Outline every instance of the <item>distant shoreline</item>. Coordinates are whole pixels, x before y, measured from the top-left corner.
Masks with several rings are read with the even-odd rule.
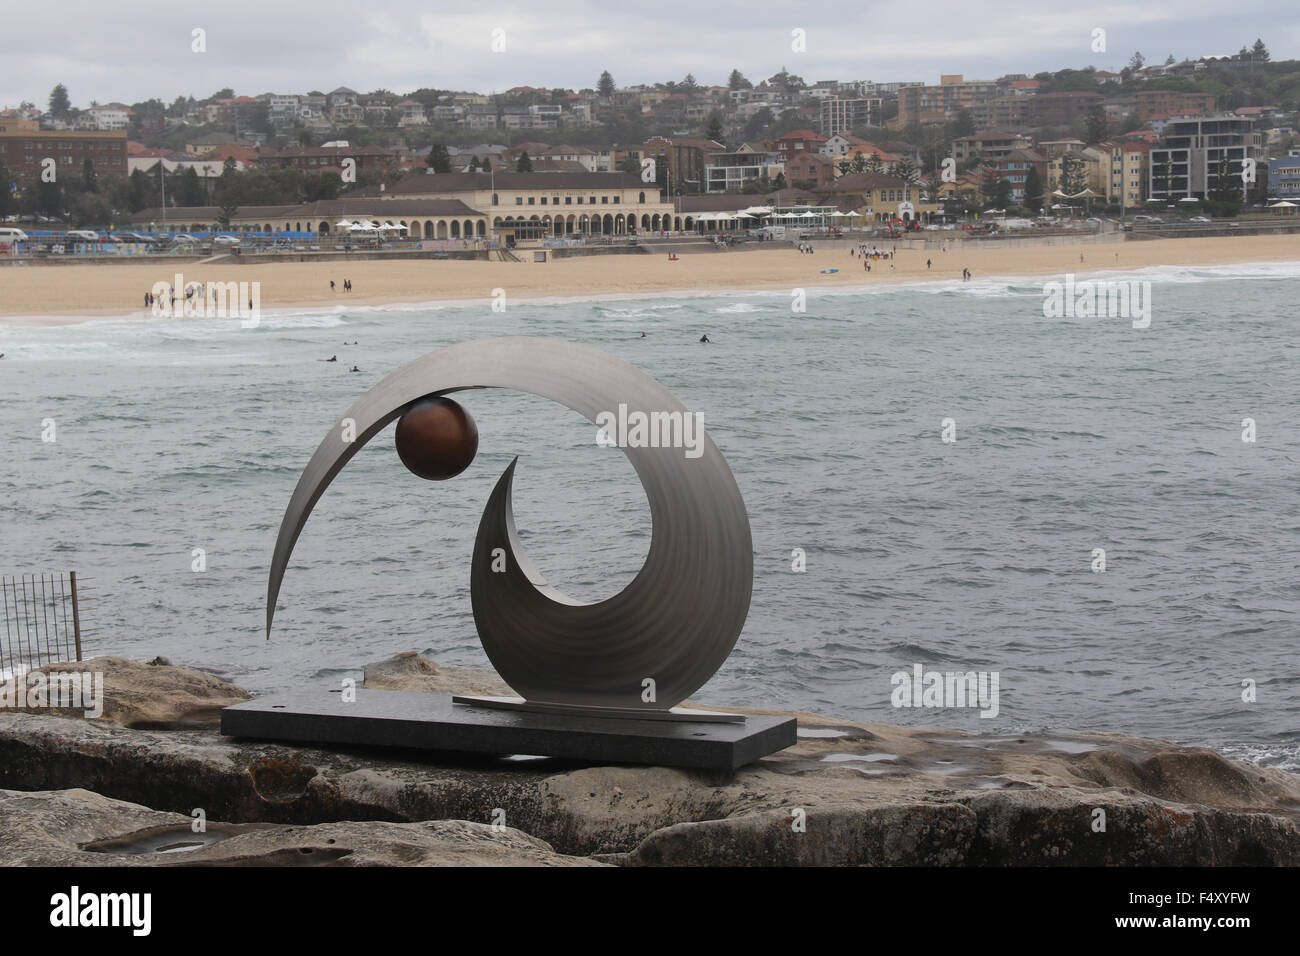
[[[874,260],[869,274],[845,244],[813,243],[814,254],[808,255],[791,248],[688,254],[671,263],[665,255],[594,256],[544,262],[381,260],[231,264],[186,262],[119,265],[103,269],[87,264],[50,268],[7,268],[1,271],[0,325],[66,325],[108,319],[152,321],[142,297],[157,282],[172,282],[179,272],[186,282],[259,282],[262,314],[354,308],[492,306],[494,293],[509,305],[663,297],[696,297],[796,290],[854,292],[919,283],[960,282],[962,269],[971,269],[975,280],[1030,278],[1068,273],[1125,272],[1147,268],[1296,263],[1300,276],[1300,235],[1194,239],[1171,239],[1126,243],[1021,246],[1012,248],[900,249],[893,260]],[[343,278],[351,279],[356,292],[341,292]],[[876,240],[882,250],[893,244]]]

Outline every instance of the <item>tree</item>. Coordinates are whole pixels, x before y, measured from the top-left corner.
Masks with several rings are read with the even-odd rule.
[[[1044,190],[1042,179],[1036,166],[1031,165],[1026,177],[1024,188],[1025,205],[1034,212],[1041,212],[1043,201],[1042,194]]]
[[[600,96],[605,99],[611,98],[614,94],[616,88],[614,80],[611,74],[606,70],[601,73],[597,87]]]
[[[961,106],[958,110],[954,119],[953,128],[953,138],[957,138],[972,135],[976,132],[974,119],[969,109]]]
[[[1252,52],[1262,58],[1266,63],[1270,58],[1270,54],[1261,38],[1257,38],[1252,48]]]
[[[630,155],[624,157],[617,165],[617,170],[621,172],[639,176],[641,171],[640,161]]]
[[[743,133],[746,140],[755,140],[776,120],[770,108],[763,107],[756,112],[745,125]]]
[[[728,86],[729,90],[752,89],[753,85],[752,82],[746,79],[739,69],[733,69],[728,80]]]
[[[106,225],[112,220],[112,211],[106,199],[96,192],[86,192],[77,197],[72,206],[72,217],[74,224],[80,227],[95,225]]]
[[[83,162],[82,179],[82,193],[94,193],[99,191],[98,180],[94,167],[94,161],[90,157],[86,157]]]
[[[207,199],[204,188],[193,166],[187,166],[181,174],[179,185],[173,198],[178,205],[188,207],[202,206],[206,205]]]
[[[338,196],[342,188],[342,181],[339,173],[328,170],[323,170],[313,177],[309,177],[303,181],[304,198],[309,202],[334,199]]]
[[[66,86],[59,82],[53,88],[49,97],[49,111],[56,117],[62,119],[67,117],[71,110],[71,106]]]
[[[706,138],[718,142],[722,142],[723,134],[723,124],[721,114],[715,110],[710,116],[706,131]]]
[[[767,80],[769,85],[780,87],[788,92],[795,92],[803,89],[806,85],[802,77],[789,73],[783,65],[780,72],[774,75]]]
[[[1132,56],[1128,64],[1128,68],[1135,73],[1139,71],[1145,66],[1145,58],[1141,52],[1137,51]]]
[[[211,101],[234,98],[235,94],[232,88],[223,88],[210,96],[208,101]],[[312,91],[311,95],[324,95],[317,91]]]
[[[909,186],[915,184],[918,178],[918,171],[914,163],[908,157],[903,157],[895,163],[890,171],[892,175],[902,180]]]
[[[447,173],[451,171],[451,158],[448,148],[441,142],[435,140],[426,159],[426,165],[435,173]]]
[[[63,211],[63,194],[58,183],[41,181],[37,185],[36,191],[26,190],[24,195],[32,197],[31,204],[32,211],[54,217],[60,217]]]
[[[527,150],[523,150],[518,159],[516,167],[516,172],[523,173],[529,173],[533,172],[533,166]]]
[[[224,228],[228,228],[239,207],[240,201],[240,189],[239,176],[234,158],[227,158],[224,163],[222,173],[218,179],[214,191],[219,211],[218,221]]]
[[[1099,103],[1091,107],[1086,118],[1086,133],[1085,140],[1088,145],[1094,145],[1107,140],[1109,133],[1109,124],[1103,106]]]
[[[1058,189],[1069,196],[1082,191],[1086,186],[1084,162],[1080,157],[1067,153],[1061,157],[1061,175]]]
[[[1010,185],[1006,180],[1002,179],[996,165],[985,168],[980,180],[980,193],[985,205],[1005,208],[1009,197]]]
[[[1209,192],[1207,197],[1217,202],[1224,203],[1242,203],[1245,187],[1241,174],[1241,166],[1239,161],[1225,157],[1217,164],[1215,185]]]
[[[680,90],[690,96],[695,94],[699,90],[699,86],[695,78],[692,73],[688,73],[682,82],[679,86]]]
[[[1168,66],[1172,65],[1176,63],[1176,59],[1172,53],[1170,53],[1165,61],[1164,65]]]
[[[776,190],[783,190],[787,188],[787,182],[784,172],[778,172],[772,184]]]
[[[13,182],[11,174],[7,166],[0,160],[0,220],[9,215],[14,206],[13,193]]]

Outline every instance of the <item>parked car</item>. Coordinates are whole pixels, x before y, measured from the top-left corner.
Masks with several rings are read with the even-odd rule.
[[[1135,215],[1132,221],[1136,224],[1159,224],[1163,223],[1163,219],[1155,216],[1147,215]]]
[[[1212,223],[1213,220],[1209,217],[1203,216],[1197,216],[1191,218],[1188,222],[1199,223]]]

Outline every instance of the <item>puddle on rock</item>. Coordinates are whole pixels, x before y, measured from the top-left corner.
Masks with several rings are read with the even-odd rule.
[[[845,737],[849,736],[849,732],[844,730],[834,728],[822,727],[798,727],[796,735],[800,738],[832,738]]]
[[[123,855],[141,855],[159,853],[182,853],[200,849],[228,838],[234,834],[209,827],[207,832],[195,834],[189,825],[179,825],[172,827],[152,828],[116,838],[90,842],[82,846],[85,851]]]
[[[866,762],[891,761],[899,760],[899,755],[888,753],[856,754],[848,753],[832,753],[819,758],[824,762],[835,762],[858,761]]]
[[[1048,747],[1071,754],[1079,754],[1091,752],[1098,750],[1099,746],[1095,744],[1077,741],[1061,740],[1048,740],[1046,742]]]
[[[1022,790],[1033,789],[1032,785],[1019,781],[1014,781],[1003,778],[991,778],[972,782],[969,786],[975,789],[990,790]]]

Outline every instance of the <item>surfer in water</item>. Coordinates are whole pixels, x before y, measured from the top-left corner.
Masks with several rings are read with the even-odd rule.
[[[703,334],[698,342],[702,343],[706,343],[711,344],[711,340],[708,338],[707,334]]]
[[[329,358],[321,361],[328,362],[337,362],[337,355],[333,355]]]

